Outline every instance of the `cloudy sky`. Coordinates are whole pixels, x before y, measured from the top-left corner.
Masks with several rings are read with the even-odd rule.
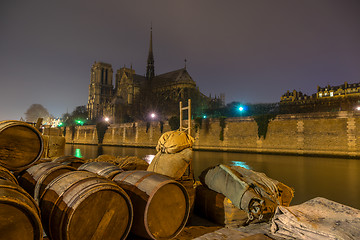
[[[40,0],[1,0],[0,8],[0,120],[13,119],[20,119],[32,103],[39,103],[46,107],[51,114],[58,116],[79,106],[87,103],[90,78],[90,69],[95,60],[112,64],[114,72],[121,66],[132,66],[138,74],[145,74],[151,22],[153,27],[153,43],[155,63],[155,73],[159,74],[182,68],[186,57],[188,71],[205,95],[225,93],[227,103],[234,101],[253,103],[278,102],[282,94],[289,90],[297,89],[307,94],[315,93],[317,85],[321,86],[360,82],[360,0],[354,0],[163,0],[101,0],[64,0],[58,1]]]

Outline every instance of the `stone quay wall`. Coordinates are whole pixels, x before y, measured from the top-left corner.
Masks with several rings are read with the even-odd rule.
[[[348,112],[343,111],[332,113],[322,113],[279,115],[268,123],[267,128],[266,136],[259,136],[258,129],[258,124],[252,117],[234,118],[228,118],[223,121],[216,119],[203,119],[200,126],[195,127],[195,121],[192,122],[192,134],[195,139],[194,149],[203,150],[245,152],[283,154],[310,155],[339,156],[344,156],[355,157],[360,156],[360,113]],[[159,122],[154,122],[148,123],[141,122],[137,123],[110,125],[106,131],[102,145],[128,146],[141,147],[155,147],[159,138],[162,134]],[[97,130],[95,126],[79,126],[72,129],[67,127],[66,132],[66,142],[80,144],[98,144]],[[170,126],[166,122],[163,126],[163,132],[170,131]]]

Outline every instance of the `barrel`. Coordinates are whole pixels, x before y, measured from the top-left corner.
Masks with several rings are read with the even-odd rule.
[[[7,180],[8,180],[16,184],[18,184],[17,180],[13,174],[7,169],[3,167],[0,166],[0,179]]]
[[[2,121],[0,124],[0,164],[10,170],[21,170],[26,168],[30,166],[40,158],[42,154],[43,150],[43,140],[40,132],[35,128],[29,124],[19,121]]]
[[[130,197],[134,207],[134,220],[131,232],[136,235],[147,238],[154,239],[169,239],[175,237],[184,227],[189,216],[190,207],[188,194],[185,188],[179,183],[166,176],[152,172],[139,170],[133,171],[126,171],[116,175],[113,179],[117,184],[127,192]]]
[[[42,239],[43,233],[40,217],[40,212],[33,198],[24,190],[18,185],[8,180],[0,179],[0,240],[15,240],[19,239],[24,240],[35,240]]]
[[[45,231],[51,240],[76,240],[105,239],[109,240],[116,239],[125,239],[130,231],[133,218],[133,208],[129,196],[118,186],[110,180],[99,176],[93,173],[84,171],[72,171],[59,176],[49,183],[41,197],[39,202]]]
[[[72,167],[60,163],[50,162],[46,162],[37,164],[29,168],[25,171],[21,173],[18,179],[20,185],[38,202],[39,198],[48,184],[54,179],[60,175],[70,171],[75,171],[76,169]]]
[[[95,173],[101,176],[111,179],[116,175],[119,173],[123,172],[123,170],[117,166],[112,163],[108,162],[88,162],[86,163],[85,163],[78,168],[78,170],[83,170]]]
[[[61,163],[65,165],[67,165],[73,167],[77,169],[80,166],[85,163],[84,159],[69,155],[65,155],[67,156],[62,156],[57,158],[52,161],[54,162]]]

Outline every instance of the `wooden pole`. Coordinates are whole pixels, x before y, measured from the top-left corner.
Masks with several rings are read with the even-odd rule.
[[[181,131],[183,127],[182,124],[182,118],[183,118],[182,114],[183,116],[182,111],[183,111],[182,106],[182,101],[179,102],[180,112],[180,124],[179,128],[180,130]]]
[[[188,99],[188,135],[191,136],[191,99]]]

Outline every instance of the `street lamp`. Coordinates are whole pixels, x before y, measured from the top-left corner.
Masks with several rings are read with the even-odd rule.
[[[104,121],[108,123],[110,120],[107,116],[106,118],[105,116]]]
[[[154,119],[156,118],[156,114],[155,113],[151,113],[150,116],[153,120]]]
[[[238,111],[241,112],[245,112],[247,108],[245,105],[241,105],[239,106],[238,107]]]

